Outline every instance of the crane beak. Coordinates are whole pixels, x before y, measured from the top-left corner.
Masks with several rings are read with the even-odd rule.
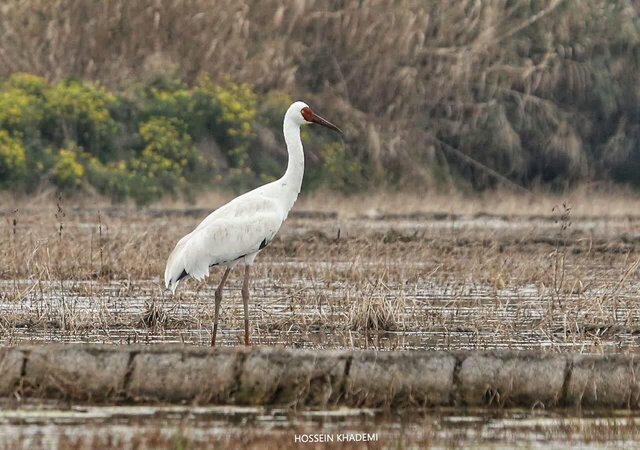
[[[312,112],[309,121],[316,123],[330,129],[335,131],[341,134],[343,134],[342,130],[335,125],[330,122],[317,114]]]

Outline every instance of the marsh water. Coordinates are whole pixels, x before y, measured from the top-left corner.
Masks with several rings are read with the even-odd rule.
[[[490,286],[457,284],[452,286],[442,285],[426,280],[415,283],[409,293],[403,286],[386,285],[383,291],[370,294],[377,297],[371,302],[387,302],[393,310],[391,329],[357,329],[352,326],[353,313],[348,298],[341,298],[338,289],[320,282],[298,279],[287,284],[273,283],[266,278],[253,281],[253,299],[250,316],[254,327],[252,336],[255,343],[261,345],[293,345],[306,348],[376,348],[385,350],[402,349],[537,349],[608,352],[637,351],[640,346],[640,309],[632,308],[640,297],[640,286],[631,286],[616,293],[616,305],[609,305],[606,319],[594,317],[591,308],[582,308],[584,295],[567,296],[563,312],[548,317],[550,309],[555,307],[553,295],[536,286],[498,289]],[[67,342],[118,344],[145,343],[178,343],[206,345],[210,342],[213,290],[209,287],[196,291],[185,289],[176,299],[163,296],[157,281],[95,283],[90,281],[39,282],[35,289],[31,280],[13,280],[10,288],[30,293],[20,303],[6,298],[0,299],[0,312],[6,323],[0,331],[0,341],[5,344]],[[238,345],[242,340],[240,320],[244,316],[238,288],[230,288],[223,309],[223,322],[218,339],[222,345]],[[300,290],[312,291],[314,300],[300,299]]]
[[[328,411],[292,411],[288,409],[268,409],[252,407],[134,406],[89,406],[62,408],[58,405],[32,405],[16,409],[3,409],[0,413],[0,440],[13,448],[152,448],[158,446],[173,448],[258,448],[265,449],[288,448],[448,448],[565,448],[572,446],[583,448],[632,448],[640,434],[640,418],[623,411],[591,412],[528,410],[440,409],[427,411],[408,411],[392,415],[383,411],[356,409],[343,409]]]

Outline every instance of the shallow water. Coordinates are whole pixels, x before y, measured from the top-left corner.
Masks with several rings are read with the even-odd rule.
[[[16,409],[6,408],[0,411],[0,442],[11,444],[15,448],[64,448],[74,445],[81,448],[101,448],[107,443],[117,444],[119,448],[129,448],[146,443],[161,447],[175,447],[178,441],[191,448],[217,445],[223,448],[235,448],[242,445],[251,445],[257,448],[305,448],[305,441],[324,439],[339,448],[339,439],[355,439],[368,437],[368,448],[402,448],[450,447],[511,448],[628,448],[640,434],[640,418],[625,411],[591,412],[578,414],[574,411],[547,412],[542,410],[519,410],[497,411],[474,409],[461,410],[443,409],[392,414],[368,409],[342,409],[326,411],[294,411],[286,409],[268,409],[256,407],[130,406],[89,406],[60,409],[58,404],[47,407],[33,405]]]
[[[254,280],[250,313],[253,343],[265,345],[289,345],[306,348],[374,348],[383,350],[402,349],[528,349],[588,352],[627,352],[640,350],[640,286],[630,284],[618,290],[614,301],[596,301],[607,293],[596,288],[577,294],[563,294],[561,306],[555,301],[551,289],[532,285],[499,289],[488,285],[417,280],[410,287],[387,283],[384,288],[363,294],[345,286],[330,282],[296,279],[279,282],[264,278]],[[8,295],[0,297],[0,316],[4,317],[0,332],[0,344],[67,342],[127,344],[134,343],[181,343],[208,345],[213,314],[213,289],[208,285],[193,291],[188,283],[177,297],[167,296],[156,280],[99,282],[89,281],[37,282],[30,280],[14,280],[1,282],[2,288],[26,293],[19,302]],[[236,285],[225,293],[218,341],[223,345],[241,344],[243,331],[241,298]],[[384,301],[394,309],[391,330],[362,329],[352,325],[355,301],[379,304]]]

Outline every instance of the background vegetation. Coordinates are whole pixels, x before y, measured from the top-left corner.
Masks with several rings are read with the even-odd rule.
[[[351,2],[347,1],[247,0],[175,0],[170,2],[111,0],[88,2],[80,0],[8,0],[0,10],[0,188],[27,191],[49,183],[66,190],[93,189],[117,199],[132,198],[145,203],[165,193],[187,193],[204,185],[242,190],[280,175],[287,160],[280,129],[283,111],[292,99],[302,98],[346,131],[345,143],[322,131],[305,132],[308,169],[305,190],[322,185],[348,193],[374,187],[417,187],[421,189],[450,184],[466,189],[487,189],[499,182],[493,171],[523,186],[544,184],[559,188],[582,182],[604,180],[640,186],[640,22],[638,1],[512,0],[447,2],[414,0]]]

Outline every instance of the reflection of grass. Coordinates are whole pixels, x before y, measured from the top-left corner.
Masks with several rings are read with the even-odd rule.
[[[142,448],[173,449],[202,448],[232,449],[249,448],[260,450],[308,448],[314,450],[337,448],[345,449],[470,448],[487,444],[487,436],[491,436],[491,444],[500,447],[516,442],[527,447],[544,445],[562,448],[591,445],[614,446],[621,441],[630,446],[640,439],[640,428],[636,417],[603,412],[574,417],[551,413],[527,410],[502,411],[438,409],[425,413],[410,411],[400,415],[374,414],[370,411],[351,411],[353,415],[329,414],[323,415],[326,411],[314,411],[312,417],[293,411],[271,412],[259,409],[255,412],[237,411],[232,408],[226,413],[191,412],[189,408],[175,408],[173,413],[165,414],[160,407],[154,414],[149,414],[156,409],[151,407],[142,414],[130,413],[124,408],[118,409],[120,417],[101,419],[100,424],[89,422],[71,427],[54,425],[49,422],[59,414],[45,410],[40,414],[30,411],[39,424],[46,424],[56,435],[46,435],[48,445],[62,450],[81,449]],[[342,433],[377,433],[378,441],[363,443],[295,443],[294,436],[304,434],[322,434],[336,436]],[[35,436],[19,426],[3,439],[7,448],[33,448],[42,435]],[[122,421],[126,417],[132,417],[132,421]]]
[[[355,218],[366,201],[340,199],[322,204],[334,204],[339,219],[289,219],[278,237],[257,259],[250,312],[257,343],[301,344],[321,347],[362,346],[365,333],[394,330],[391,334],[379,333],[378,347],[479,348],[516,347],[606,351],[634,348],[632,336],[640,330],[640,314],[636,307],[639,255],[634,235],[628,234],[640,219],[616,217],[622,200],[594,198],[586,212],[573,202],[571,233],[563,235],[564,274],[562,290],[554,282],[557,275],[548,262],[556,247],[554,216],[537,216],[537,206],[520,206],[510,197],[486,211],[493,216],[479,215],[481,206],[465,203],[462,197],[453,196],[449,205],[458,215],[450,216],[433,206],[445,203],[437,196],[424,213],[384,219]],[[184,215],[109,207],[76,209],[66,202],[39,200],[14,212],[9,201],[6,219],[0,223],[0,233],[9,238],[0,240],[0,276],[5,280],[0,295],[4,310],[0,326],[0,339],[7,344],[31,335],[47,340],[63,337],[72,340],[139,341],[162,339],[206,344],[213,315],[213,287],[220,275],[216,270],[208,283],[188,280],[173,298],[164,291],[160,278],[166,258],[177,239],[192,229],[199,219]],[[241,329],[240,275],[233,271],[229,281],[229,293],[222,304],[223,343],[236,343],[235,330]],[[395,210],[395,202],[379,202],[380,216]],[[561,296],[562,308],[550,311],[547,305],[556,296]],[[314,210],[320,203],[309,198],[299,207]],[[391,229],[402,238],[385,240]],[[604,219],[596,215],[608,211],[613,214]]]

